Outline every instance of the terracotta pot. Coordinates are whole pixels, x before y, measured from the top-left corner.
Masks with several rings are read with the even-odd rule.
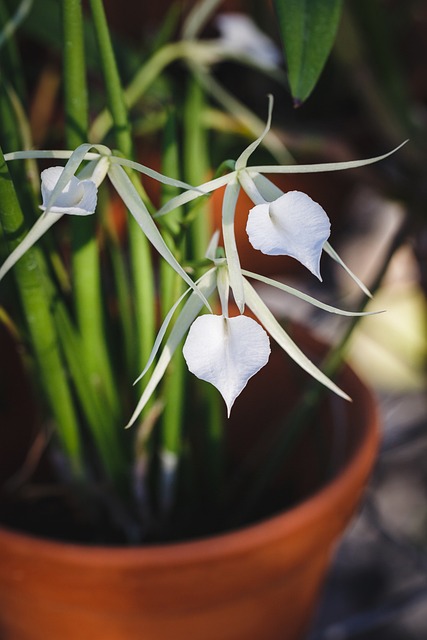
[[[319,489],[309,488],[309,497],[289,510],[235,531],[194,541],[136,548],[94,547],[48,541],[0,528],[0,637],[5,640],[181,640],[295,640],[304,638],[336,542],[355,510],[374,461],[378,442],[378,417],[374,400],[370,392],[347,366],[341,375],[340,384],[353,397],[353,404],[338,400],[341,422],[336,425],[340,437],[346,434],[343,458],[334,477]],[[257,428],[264,428],[277,411],[289,387],[285,377],[288,359],[274,355],[272,365],[275,378],[263,397],[256,385],[257,376],[249,383],[245,401],[236,407],[236,418],[248,407],[254,416]],[[280,397],[280,402],[271,403],[270,390]]]

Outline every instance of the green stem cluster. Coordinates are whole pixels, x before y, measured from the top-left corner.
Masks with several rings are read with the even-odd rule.
[[[41,252],[34,247],[25,254],[15,268],[15,274],[18,290],[41,380],[41,385],[48,397],[58,428],[58,434],[65,452],[70,462],[71,470],[75,477],[80,478],[84,476],[83,454],[79,430],[79,425],[65,369],[63,365],[62,356],[51,309],[55,304],[55,298],[50,291],[46,277],[46,269]],[[17,246],[25,235],[25,220],[2,152],[0,149],[0,220],[6,240],[11,250]]]

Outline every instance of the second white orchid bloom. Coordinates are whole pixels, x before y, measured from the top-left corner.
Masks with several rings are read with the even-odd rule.
[[[80,180],[74,174],[50,207],[49,204],[53,192],[65,168],[58,165],[44,170],[41,174],[41,184],[42,204],[40,208],[43,212],[49,207],[49,211],[53,213],[77,215],[86,216],[94,213],[97,202],[97,186],[93,180],[88,179]]]
[[[275,44],[272,39],[262,32],[248,15],[241,13],[224,13],[217,16],[216,25],[220,32],[219,42],[222,46],[225,52],[234,54],[237,56],[242,55],[247,57],[259,66],[269,69],[273,69],[278,67],[282,61],[282,57],[279,49]]]
[[[324,209],[306,194],[299,191],[290,191],[282,195],[274,201],[258,204],[250,210],[246,228],[249,240],[253,247],[268,255],[288,255],[299,261],[321,280],[320,271],[320,260],[323,248],[330,234],[330,221]]]
[[[183,349],[183,354],[190,371],[199,378],[212,384],[219,390],[225,401],[229,415],[235,400],[244,388],[251,377],[267,364],[270,354],[270,343],[268,335],[256,321],[249,317],[242,315],[230,318],[223,315],[214,315],[210,314],[198,317],[192,324]]]

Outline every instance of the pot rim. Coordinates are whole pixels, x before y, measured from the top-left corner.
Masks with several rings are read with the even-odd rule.
[[[271,516],[261,521],[227,532],[216,534],[193,540],[143,546],[92,545],[46,539],[0,526],[0,545],[14,548],[22,553],[36,554],[40,557],[58,558],[63,561],[80,562],[94,566],[138,565],[142,568],[152,566],[187,564],[196,562],[200,559],[214,561],[219,557],[244,554],[253,551],[257,548],[316,524],[320,520],[335,513],[335,506],[357,478],[365,479],[376,455],[379,439],[379,413],[373,394],[350,366],[345,365],[342,372],[343,379],[358,404],[362,407],[365,420],[364,431],[346,464],[320,489],[303,501],[290,509]]]

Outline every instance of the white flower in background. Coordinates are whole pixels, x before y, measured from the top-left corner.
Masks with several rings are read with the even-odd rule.
[[[189,370],[199,378],[212,384],[219,390],[225,401],[229,416],[234,401],[244,388],[251,377],[267,364],[270,353],[270,344],[268,335],[258,323],[249,317],[242,315],[230,318],[223,315],[209,315],[199,316],[191,325],[183,350],[183,354]]]
[[[69,181],[55,199],[49,210],[54,213],[86,216],[94,213],[97,202],[97,187],[94,181],[87,179],[81,180],[73,175]],[[56,166],[44,170],[41,174],[41,184],[42,204],[39,209],[46,211],[54,189],[64,170],[64,167]]]
[[[280,51],[273,41],[260,30],[248,15],[237,13],[226,13],[218,16],[216,20],[216,25],[220,33],[220,37],[217,42],[223,47],[225,51],[237,55],[244,55],[251,59],[258,65],[267,68],[276,68],[280,63],[282,59]]]
[[[288,255],[298,260],[321,280],[320,271],[320,259],[324,245],[330,234],[330,221],[324,209],[303,192],[291,191],[282,195],[273,201],[262,204],[258,204],[250,210],[246,228],[250,243],[256,249],[267,255]]]

